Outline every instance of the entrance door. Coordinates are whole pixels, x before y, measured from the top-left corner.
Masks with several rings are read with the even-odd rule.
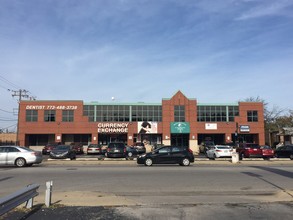
[[[173,146],[188,147],[189,147],[189,134],[171,134],[171,145]]]

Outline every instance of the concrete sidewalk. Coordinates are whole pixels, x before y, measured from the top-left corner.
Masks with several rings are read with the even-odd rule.
[[[214,160],[210,160],[207,158],[200,157],[196,157],[195,162],[191,164],[192,166],[203,165],[222,165],[233,166],[246,165],[244,166],[251,165],[293,165],[293,160],[285,158],[275,158],[268,160],[264,160],[261,158],[245,158],[237,163],[232,163],[231,158],[218,158]],[[49,165],[76,165],[74,166],[83,165],[137,165],[136,159],[131,160],[127,160],[124,158],[115,159],[111,158],[106,158],[102,159],[95,157],[85,157],[83,158],[77,158],[76,160],[62,159],[52,159],[44,160],[42,164]]]

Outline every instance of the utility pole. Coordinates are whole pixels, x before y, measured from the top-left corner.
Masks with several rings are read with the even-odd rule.
[[[18,118],[17,129],[17,133],[16,137],[17,135],[16,145],[20,145],[19,136],[19,128],[20,112],[20,103],[23,97],[24,98],[29,98],[28,94],[27,96],[28,91],[23,89],[19,89],[18,91],[10,90],[13,92],[12,97],[18,97],[18,105],[19,103],[18,112]]]
[[[29,98],[29,94],[28,96],[27,94],[29,91],[22,89],[20,89],[17,91],[12,90],[12,93],[13,91],[12,97],[16,97],[14,96],[18,97],[18,103],[19,101],[19,104],[23,97],[24,98]]]

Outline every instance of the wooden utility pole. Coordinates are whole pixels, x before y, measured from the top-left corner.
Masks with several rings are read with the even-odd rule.
[[[18,116],[17,129],[17,133],[16,137],[17,135],[16,145],[19,145],[20,144],[19,137],[19,125],[20,109],[20,103],[23,97],[24,98],[29,98],[28,94],[27,96],[28,91],[23,89],[20,89],[17,91],[12,90],[13,94],[12,93],[12,97],[18,97],[18,105],[19,103],[18,112]]]

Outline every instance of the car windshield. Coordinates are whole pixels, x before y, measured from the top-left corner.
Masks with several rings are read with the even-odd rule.
[[[60,145],[62,146],[58,146],[54,149],[57,150],[68,150],[71,148],[68,146],[64,146]]]
[[[230,149],[230,147],[228,146],[218,146],[215,148],[220,149]]]
[[[123,148],[126,146],[122,143],[110,143],[108,147],[109,148]]]
[[[18,147],[21,148],[23,150],[33,152],[33,150],[25,147]]]

